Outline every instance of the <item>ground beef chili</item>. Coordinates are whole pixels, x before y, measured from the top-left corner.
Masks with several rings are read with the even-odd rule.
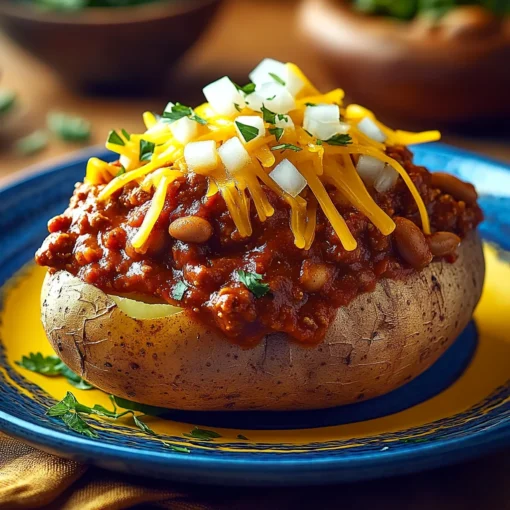
[[[187,308],[201,320],[218,328],[234,341],[247,345],[254,343],[267,333],[282,331],[301,343],[315,343],[323,338],[337,308],[347,304],[361,292],[372,291],[380,278],[404,278],[416,270],[399,250],[395,234],[385,237],[360,213],[331,191],[331,196],[357,241],[358,247],[352,252],[346,252],[328,221],[319,210],[315,240],[310,250],[296,249],[289,225],[289,208],[283,200],[269,190],[265,190],[275,210],[274,215],[261,223],[252,208],[253,236],[241,239],[220,194],[206,198],[207,182],[201,175],[191,174],[170,185],[163,211],[145,246],[145,253],[137,253],[130,244],[148,209],[152,195],[135,185],[129,185],[105,202],[97,202],[97,196],[102,186],[77,185],[69,207],[63,214],[50,220],[48,227],[50,233],[36,255],[36,262],[53,270],[65,270],[108,293],[139,296],[149,301],[157,299]],[[406,148],[393,147],[386,152],[404,166],[424,199],[430,217],[432,232],[451,232],[462,238],[482,220],[482,213],[475,201],[456,200],[450,186],[448,194],[433,185],[433,177],[426,169],[412,164],[412,155]],[[400,178],[394,189],[383,194],[372,192],[377,203],[392,217],[402,219],[397,224],[409,225],[402,217],[419,225],[419,216],[416,203]],[[191,215],[205,219],[205,242],[195,243],[181,241],[169,236],[169,225],[176,220]],[[263,275],[263,281],[270,285],[270,293],[258,299],[239,280],[237,271],[241,269]],[[177,302],[172,296],[173,288],[182,281],[189,285],[181,300]],[[450,262],[455,261],[455,252],[443,243],[439,252]],[[436,239],[440,242],[452,234],[442,234]]]

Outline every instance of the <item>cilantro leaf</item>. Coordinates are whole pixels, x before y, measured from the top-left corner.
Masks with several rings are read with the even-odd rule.
[[[129,133],[124,129],[121,129],[121,131],[124,137],[129,141],[130,141],[131,137]]]
[[[214,439],[222,437],[220,434],[214,431],[205,429],[201,429],[196,427],[190,431],[192,432],[183,434],[184,436],[196,439],[207,441],[214,440]]]
[[[315,103],[310,102],[306,102],[305,105],[306,106],[314,107],[318,105]]]
[[[245,141],[248,142],[252,140],[257,137],[259,133],[259,129],[253,126],[248,125],[240,122],[239,121],[235,121],[235,123],[239,130]]]
[[[263,297],[265,295],[270,291],[270,286],[266,283],[262,282],[262,275],[242,270],[238,270],[237,273],[240,282],[244,284],[246,288],[252,292],[255,296],[257,298]]]
[[[125,399],[111,395],[112,404],[117,405],[122,408],[140,412],[147,415],[156,416],[166,413],[168,410],[164,408],[142,404]]]
[[[45,357],[40,353],[31,353],[27,356],[23,356],[21,360],[16,362],[17,365],[34,372],[49,376],[60,375],[60,364],[63,362],[56,356],[47,356]]]
[[[174,300],[180,301],[182,300],[184,295],[188,288],[188,285],[183,281],[181,280],[177,282],[172,291],[172,296]]]
[[[125,142],[115,130],[111,130],[109,134],[107,139],[107,143],[115,144],[116,145],[125,146]]]
[[[64,141],[79,142],[87,141],[90,137],[91,131],[91,124],[85,119],[62,112],[50,112],[47,116],[47,123],[48,127],[53,133]]]
[[[269,128],[269,132],[275,136],[277,142],[278,141],[279,141],[282,136],[284,132],[284,129],[279,127]]]
[[[61,417],[62,421],[65,423],[68,428],[78,433],[86,436],[90,438],[97,438],[98,434],[94,430],[88,423],[83,420],[79,414],[75,412],[69,411]]]
[[[119,170],[116,175],[116,177],[117,177],[127,172],[126,171],[126,170],[124,166],[121,166]]]
[[[163,113],[163,118],[174,122],[184,117],[188,117],[192,120],[200,124],[204,125],[208,124],[206,120],[198,116],[191,107],[184,105],[180,103],[177,103],[169,108],[167,107]]]
[[[237,90],[241,91],[245,94],[248,95],[254,92],[256,87],[257,86],[253,83],[251,82],[246,85],[242,86],[240,86],[234,83],[234,84],[237,89]]]
[[[344,146],[352,143],[352,139],[350,135],[346,134],[337,134],[326,140],[325,139],[325,143],[336,146]]]
[[[278,119],[279,121],[283,121],[287,122],[288,120],[287,116],[284,114],[277,114]]]
[[[9,90],[4,90],[0,90],[0,115],[4,114],[11,110],[14,106],[16,102],[16,95],[13,91]]]
[[[71,392],[67,392],[66,396],[59,402],[50,408],[48,410],[46,413],[48,416],[59,417],[64,415],[71,410],[75,410],[76,408],[77,401],[75,397]]]
[[[271,101],[275,99],[276,97],[276,95],[271,96],[273,97],[266,98],[266,100]]]
[[[71,370],[68,366],[61,362],[60,369],[60,375],[64,376],[70,384],[78,389],[85,390],[89,390],[95,387],[89,383],[77,374]]]
[[[291,150],[295,152],[298,152],[302,150],[302,148],[292,144],[284,143],[286,144],[281,144],[271,147],[270,150],[273,151],[281,150],[283,151],[287,150]]]
[[[244,440],[250,440],[247,437],[241,434],[238,434],[237,437],[237,439]]]
[[[156,436],[157,434],[144,422],[134,414],[133,415],[133,419],[138,428],[144,432],[150,435]]]
[[[269,72],[269,76],[275,81],[281,85],[284,86],[286,85],[285,81],[277,75],[275,73]]]
[[[242,109],[238,103],[234,103],[234,106],[239,113],[240,111],[241,113]]]
[[[163,442],[164,445],[173,451],[179,453],[190,453],[190,449],[186,447],[175,445],[171,444],[167,442]]]
[[[150,161],[152,157],[155,148],[155,144],[152,142],[146,141],[148,140],[141,139],[140,142],[140,151],[139,160],[142,161]]]
[[[261,110],[263,117],[264,122],[270,123],[271,124],[275,124],[276,122],[276,113],[273,112],[268,109],[263,105],[262,104]]]

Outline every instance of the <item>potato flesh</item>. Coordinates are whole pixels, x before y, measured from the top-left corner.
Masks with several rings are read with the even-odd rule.
[[[136,319],[155,319],[172,316],[183,311],[183,309],[169,304],[151,304],[119,296],[111,295],[107,296],[114,301],[122,312],[129,317]]]

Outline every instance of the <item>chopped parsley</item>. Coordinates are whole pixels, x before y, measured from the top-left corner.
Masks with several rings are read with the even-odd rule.
[[[152,142],[146,141],[148,140],[141,139],[140,141],[140,145],[139,160],[142,161],[150,161],[152,157],[155,148],[155,144]]]
[[[90,138],[91,130],[91,124],[86,119],[61,112],[50,112],[47,116],[47,124],[49,129],[57,136],[64,141],[77,142],[82,142],[86,141]]]
[[[240,111],[241,113],[242,109],[238,103],[234,103],[234,106],[239,113]]]
[[[275,99],[276,98],[276,94],[271,97],[267,98],[266,99],[266,100],[271,101]]]
[[[237,439],[244,440],[250,440],[247,437],[241,434],[238,434],[237,437]]]
[[[306,106],[314,107],[318,105],[315,103],[310,102],[306,102],[305,105]]]
[[[259,133],[259,129],[253,126],[248,125],[242,123],[238,121],[234,121],[245,141],[248,142],[252,140],[257,137]]]
[[[39,374],[47,376],[64,376],[70,384],[79,389],[86,390],[92,389],[94,387],[84,380],[70,369],[60,358],[54,355],[46,356],[39,352],[40,353],[31,353],[27,356],[23,356],[21,360],[16,362],[16,364],[26,369]]]
[[[343,146],[348,145],[352,143],[352,139],[350,135],[346,134],[337,134],[326,140],[325,139],[325,143],[336,146]]]
[[[205,429],[201,429],[196,427],[189,433],[182,434],[186,437],[207,441],[210,441],[222,437],[220,434],[214,431]]]
[[[16,95],[13,91],[9,90],[0,90],[0,115],[5,114],[13,108],[16,102]]]
[[[186,447],[175,445],[171,444],[167,442],[163,442],[163,444],[171,450],[177,453],[183,453],[187,454],[190,453],[190,449]]]
[[[316,145],[322,145],[322,141],[321,139],[317,139],[316,141]]]
[[[286,85],[285,81],[277,75],[275,73],[269,72],[269,76],[275,81],[281,85],[284,86]]]
[[[114,130],[111,130],[109,134],[107,139],[107,143],[110,143],[116,145],[125,146],[125,142],[124,141],[118,133]]]
[[[172,298],[178,301],[182,300],[184,295],[188,288],[188,285],[183,281],[181,280],[177,282],[172,291]]]
[[[275,127],[273,128],[269,128],[269,132],[275,136],[277,142],[278,141],[281,139],[281,138],[284,132],[284,129],[279,127]]]
[[[170,109],[166,109],[163,113],[163,118],[174,122],[184,117],[187,117],[196,122],[202,125],[206,125],[207,121],[201,117],[198,116],[191,107],[184,105],[180,103],[175,103],[177,104],[171,106]]]
[[[275,113],[268,109],[263,105],[262,104],[261,110],[263,117],[264,122],[266,122],[271,124],[275,124],[276,122],[276,113]]]
[[[287,150],[291,150],[297,152],[301,151],[303,149],[302,148],[292,144],[284,143],[285,144],[281,144],[271,147],[270,151],[275,151],[280,150],[284,151]]]
[[[118,177],[123,174],[127,172],[126,171],[125,167],[121,165],[120,169],[119,170],[116,175],[116,177]]]
[[[240,91],[247,95],[252,93],[255,91],[256,85],[253,83],[251,82],[246,85],[242,86],[240,86],[234,83],[235,87]]]
[[[124,129],[121,129],[121,131],[124,137],[125,137],[129,142],[131,138],[129,133]]]
[[[271,290],[268,284],[262,281],[262,275],[242,270],[238,270],[237,273],[240,282],[244,284],[246,288],[252,292],[255,296],[257,298],[263,297],[265,295]]]
[[[278,119],[279,121],[283,121],[287,122],[288,121],[288,117],[284,114],[277,114]]]

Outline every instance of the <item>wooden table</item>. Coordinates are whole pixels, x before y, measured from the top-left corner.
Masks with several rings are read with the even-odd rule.
[[[90,120],[93,125],[92,143],[103,143],[109,129],[123,127],[131,131],[141,129],[141,112],[148,109],[161,110],[169,99],[184,101],[189,96],[197,97],[202,85],[221,75],[227,74],[244,81],[248,72],[264,55],[298,63],[321,88],[333,87],[326,69],[320,65],[308,45],[302,43],[297,29],[291,24],[296,2],[267,2],[230,0],[224,7],[208,33],[186,58],[174,74],[175,91],[168,98],[131,100],[82,97],[65,88],[48,69],[14,46],[0,34],[0,69],[2,73],[0,85],[14,89],[18,92],[22,105],[19,115],[9,120],[7,125],[0,126],[0,143],[3,138],[3,150],[0,154],[0,178],[22,170],[26,167],[76,150],[79,146],[55,141],[43,152],[33,157],[21,158],[9,150],[9,144],[17,137],[43,125],[46,112],[56,109],[79,114]],[[212,501],[235,502],[243,508],[301,508],[316,504],[323,508],[364,508],[429,510],[435,509],[498,510],[510,509],[510,459],[509,451],[458,466],[405,477],[327,488],[316,488],[284,490],[244,491],[230,489],[227,497],[217,489],[207,489]],[[447,134],[444,141],[510,162],[510,147],[508,136],[492,136],[482,132],[472,136]],[[277,37],[282,27],[286,27],[286,37]],[[274,35],[265,38],[262,33]]]

